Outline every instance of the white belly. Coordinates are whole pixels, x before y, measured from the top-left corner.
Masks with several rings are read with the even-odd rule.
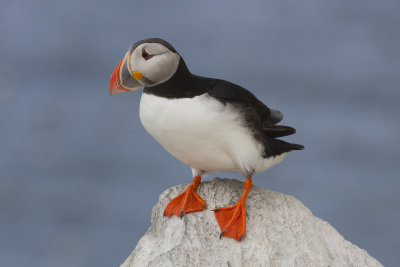
[[[140,119],[145,129],[170,153],[179,160],[195,169],[203,171],[217,171],[240,172],[247,174],[262,171],[282,160],[283,156],[270,159],[261,158],[263,147],[254,140],[248,128],[242,126],[241,114],[229,104],[225,105],[205,94],[192,98],[170,99],[143,93],[140,105]]]

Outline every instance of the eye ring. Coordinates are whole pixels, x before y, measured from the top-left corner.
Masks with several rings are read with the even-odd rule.
[[[142,51],[142,57],[146,60],[151,59],[149,58],[154,57],[144,49]]]

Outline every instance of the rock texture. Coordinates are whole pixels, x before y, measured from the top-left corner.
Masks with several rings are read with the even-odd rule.
[[[203,211],[188,214],[182,219],[175,216],[167,218],[163,218],[163,211],[167,203],[185,189],[188,185],[182,185],[171,188],[162,193],[157,204],[153,207],[151,225],[148,231],[140,240],[132,253],[121,266],[125,267],[142,266],[291,266],[383,266],[365,251],[347,241],[328,223],[316,217],[298,200],[291,196],[267,190],[254,186],[250,192],[246,203],[247,217],[247,231],[245,239],[241,242],[225,237],[219,238],[220,230],[213,213],[212,209],[218,206],[232,206],[240,196],[243,190],[242,181],[215,178],[215,179],[201,183],[198,189],[198,193],[208,204],[208,208]]]

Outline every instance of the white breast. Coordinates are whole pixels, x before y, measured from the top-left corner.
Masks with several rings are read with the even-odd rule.
[[[179,160],[195,169],[209,172],[216,171],[241,172],[245,174],[262,171],[283,160],[277,157],[267,160],[261,157],[263,148],[261,144],[255,141],[249,129],[242,126],[242,119],[239,111],[229,104],[224,105],[215,99],[205,94],[191,98],[169,99],[143,93],[140,105],[140,119],[145,129],[169,152]]]

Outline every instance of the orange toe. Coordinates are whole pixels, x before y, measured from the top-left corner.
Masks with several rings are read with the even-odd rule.
[[[182,217],[184,214],[196,211],[202,210],[206,208],[207,204],[195,191],[199,182],[195,183],[195,177],[194,182],[183,192],[169,202],[166,207],[164,211],[164,216],[168,216],[175,215]]]
[[[236,239],[237,240],[242,240],[245,234],[246,230],[246,216],[245,205],[243,201],[239,201],[236,205],[230,207],[226,207],[216,208],[214,211],[216,218],[221,230],[221,237],[224,236]]]

